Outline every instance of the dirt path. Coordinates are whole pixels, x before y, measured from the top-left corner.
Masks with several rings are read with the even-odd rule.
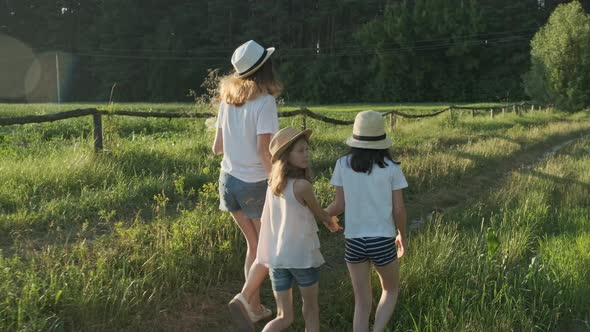
[[[483,192],[491,192],[503,183],[505,179],[511,175],[513,171],[522,170],[529,170],[545,160],[551,157],[564,148],[572,144],[579,139],[590,134],[589,130],[582,130],[566,136],[550,145],[539,143],[525,150],[512,158],[502,161],[500,166],[487,173],[467,174],[457,181],[454,185],[441,187],[435,191],[420,194],[420,199],[415,201],[409,201],[407,204],[407,210],[411,212],[408,219],[410,230],[419,228],[430,219],[433,213],[441,213],[448,209],[459,208],[481,196]]]
[[[485,194],[494,190],[503,183],[514,171],[533,168],[534,166],[547,159],[584,136],[590,135],[590,130],[582,130],[563,137],[550,144],[542,142],[526,148],[515,156],[501,162],[500,166],[487,173],[467,174],[451,186],[441,187],[434,191],[420,194],[420,199],[407,202],[407,208],[409,212],[410,230],[415,230],[425,224],[433,213],[439,213],[449,209],[459,208]],[[187,296],[187,300],[174,310],[155,319],[146,322],[144,326],[137,328],[146,331],[234,331],[231,323],[226,304],[234,296],[234,292],[241,287],[241,280],[236,280],[230,283],[213,289],[206,294],[196,298]],[[321,245],[326,248],[325,256],[327,261],[333,258],[332,248],[338,244],[330,243],[341,240],[335,240]],[[267,293],[263,300],[271,305],[273,301]],[[261,330],[265,323],[257,324],[257,330]]]

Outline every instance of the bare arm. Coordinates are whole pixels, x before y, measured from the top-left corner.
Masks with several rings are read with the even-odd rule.
[[[272,136],[269,132],[265,134],[261,134],[257,135],[257,153],[267,173],[270,175],[272,166],[271,161],[271,156],[269,148],[270,141]]]
[[[294,184],[294,192],[295,196],[299,201],[304,203],[316,217],[320,219],[325,226],[332,232],[334,232],[342,229],[337,223],[338,219],[330,216],[320,205],[313,191],[313,187],[309,181],[303,180],[297,180]]]
[[[332,216],[336,216],[341,214],[344,213],[345,207],[345,203],[344,196],[343,187],[337,186],[334,188],[336,189],[334,201],[326,208],[327,213]]]
[[[395,225],[398,231],[396,239],[396,243],[398,247],[398,257],[403,257],[406,245],[406,238],[407,234],[406,231],[407,217],[404,203],[403,198],[403,194],[401,189],[393,191],[392,199],[393,207],[393,214]]]
[[[216,128],[216,134],[212,148],[214,154],[218,155],[223,154],[223,142],[222,129],[220,128]]]

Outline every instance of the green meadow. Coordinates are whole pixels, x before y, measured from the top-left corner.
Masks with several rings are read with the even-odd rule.
[[[221,158],[212,154],[210,148],[214,133],[205,119],[166,119],[104,116],[104,152],[94,153],[91,116],[48,123],[0,127],[0,331],[232,331],[226,303],[241,289],[245,241],[229,215],[218,210],[217,180]],[[407,252],[401,260],[401,294],[390,327],[392,331],[585,331],[590,330],[590,111],[571,114],[549,109],[518,114],[509,112],[490,118],[488,111],[472,117],[469,111],[455,111],[424,119],[397,118],[395,126],[386,126],[394,142],[393,153],[400,162],[410,187],[404,192],[410,228]],[[322,331],[351,331],[354,299],[343,256],[344,236],[320,229],[320,238],[327,263],[321,268],[320,299]],[[316,193],[324,206],[330,202],[334,191],[328,183],[335,160],[348,151],[344,143],[352,128],[307,119],[307,127],[313,130],[312,155]],[[107,110],[168,111],[200,111],[190,104],[116,104],[16,105],[0,104],[0,117],[54,113],[84,107],[96,107]],[[449,104],[358,105],[304,106],[330,117],[353,120],[355,111],[401,109],[409,113],[425,113],[444,108]],[[262,289],[263,303],[275,308],[268,279]],[[281,126],[301,126],[302,117],[280,118]],[[299,313],[290,331],[303,331],[303,321]],[[373,280],[376,302],[380,291],[376,274]],[[280,110],[293,110],[301,105],[289,105]]]

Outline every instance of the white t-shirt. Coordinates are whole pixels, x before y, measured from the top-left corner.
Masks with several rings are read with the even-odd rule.
[[[267,180],[267,174],[257,154],[257,135],[270,133],[274,135],[279,129],[277,109],[275,97],[271,95],[264,95],[252,100],[247,101],[241,106],[231,105],[221,101],[216,126],[222,130],[223,144],[223,159],[221,163],[221,170],[245,182],[252,183]]]
[[[345,228],[344,233],[346,238],[373,237],[395,237],[396,231],[393,216],[392,191],[408,187],[407,182],[399,165],[387,160],[387,167],[381,169],[378,165],[374,165],[371,174],[356,172],[349,166],[348,155],[339,159],[336,163],[330,184],[343,188],[345,199]]]

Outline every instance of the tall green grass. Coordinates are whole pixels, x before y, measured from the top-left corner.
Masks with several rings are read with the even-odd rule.
[[[477,199],[461,209],[456,209],[435,218],[427,225],[425,230],[412,236],[410,254],[403,262],[404,297],[394,326],[401,329],[459,331],[554,330],[575,320],[582,328],[588,328],[590,308],[588,277],[590,272],[588,263],[590,231],[590,183],[588,175],[590,139],[585,138],[559,155],[532,168],[514,171],[501,187],[481,199]]]
[[[228,214],[219,212],[216,182],[220,159],[208,151],[213,135],[203,120],[172,120],[105,117],[105,152],[96,155],[92,149],[92,129],[90,119],[75,119],[51,123],[0,128],[0,330],[58,331],[63,330],[167,330],[158,324],[161,317],[177,317],[180,306],[188,297],[206,303],[213,291],[224,289],[228,297],[217,302],[223,304],[239,288],[245,245],[241,235]],[[395,150],[410,184],[407,196],[411,219],[424,217],[427,225],[411,233],[409,253],[402,261],[402,295],[391,327],[400,330],[463,331],[550,330],[570,324],[588,325],[588,227],[589,139],[581,139],[545,162],[537,159],[549,146],[590,134],[589,113],[534,112],[519,116],[511,114],[489,117],[452,114],[424,120],[400,120],[391,133]],[[322,269],[321,291],[322,325],[325,330],[351,330],[353,294],[342,258],[343,238],[321,230],[322,248],[328,262]],[[315,186],[321,201],[327,203],[333,193],[328,181],[334,161],[347,150],[343,142],[350,133],[350,126],[337,127],[308,119],[308,124],[314,131],[312,157],[317,180]],[[220,305],[218,313],[209,318],[219,331],[227,328],[225,305]],[[321,111],[339,118],[353,119],[355,113],[339,112],[341,105]],[[23,108],[22,113],[54,112],[55,108],[37,105]],[[0,116],[15,116],[13,105],[1,105]],[[301,118],[283,118],[280,125],[300,126]],[[118,105],[136,109],[161,109],[161,105]],[[272,294],[265,288],[264,301],[272,303]],[[302,330],[302,321],[298,318],[292,330]],[[536,167],[513,170],[521,163]],[[435,208],[446,208],[443,213],[429,214]],[[352,105],[359,108],[372,108],[376,105]],[[185,106],[167,105],[171,111]]]

